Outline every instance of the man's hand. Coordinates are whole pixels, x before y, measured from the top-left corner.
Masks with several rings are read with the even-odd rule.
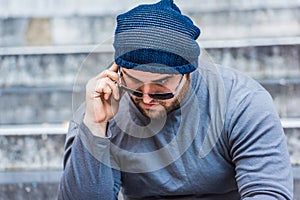
[[[118,109],[118,103],[120,99],[120,95],[119,90],[117,83],[119,82],[119,75],[117,74],[118,66],[114,63],[110,68],[97,75],[97,76],[89,80],[86,86],[86,108],[85,115],[83,120],[86,125],[91,131],[94,135],[102,137],[106,137],[106,129],[108,121],[115,115]]]

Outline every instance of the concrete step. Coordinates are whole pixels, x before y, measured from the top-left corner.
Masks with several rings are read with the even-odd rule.
[[[36,199],[43,200],[57,200],[57,195],[59,183],[57,182],[55,183],[24,183],[4,184],[0,185],[0,199],[3,200],[32,200]]]
[[[5,115],[0,115],[0,124],[15,124],[48,123],[59,123],[64,121],[68,121],[72,116],[72,110],[73,106],[72,95],[79,96],[76,100],[83,102],[84,100],[84,89],[77,91],[70,87],[49,87],[29,88],[25,88],[16,88],[0,89],[1,99],[0,103],[0,107]]]
[[[41,199],[48,200],[56,199],[57,190],[62,171],[62,162],[65,134],[67,131],[68,124],[51,124],[33,125],[11,126],[0,126],[0,153],[2,160],[0,167],[0,199],[12,199],[16,200],[31,199]],[[300,141],[299,137],[300,131],[300,119],[282,119],[282,123],[287,137],[287,141],[293,166],[294,182],[294,199],[297,200],[300,198],[300,156],[299,151]],[[119,199],[122,199],[121,194]]]
[[[27,200],[34,199],[53,200],[57,199],[57,195],[59,182],[62,172],[61,170],[46,170],[42,171],[4,171],[0,172],[0,200]]]
[[[56,200],[58,191],[59,183],[62,174],[62,170],[45,170],[41,171],[4,171],[0,172],[0,200],[30,200],[34,199],[45,200]],[[124,200],[121,192],[118,197],[118,200]]]
[[[116,14],[124,11],[141,4],[158,2],[158,0],[129,0],[121,2],[117,0],[95,0],[85,1],[67,0],[63,1],[55,0],[44,2],[36,0],[26,0],[21,2],[17,0],[5,1],[7,0],[0,0],[0,17],[42,17],[65,16],[70,16],[79,15],[77,16],[99,15]],[[188,11],[215,12],[237,10],[272,9],[285,9],[299,7],[300,1],[298,0],[267,0],[262,2],[261,0],[254,0],[250,1],[244,0],[235,1],[231,0],[216,1],[198,0],[184,0],[186,1],[175,0],[174,2],[184,11]]]
[[[16,48],[0,48],[0,86],[4,87],[21,86],[39,86],[39,87],[56,85],[67,86],[73,85],[79,74],[78,80],[85,79],[97,74],[107,67],[113,60],[113,55],[111,46],[105,45],[103,50],[97,50],[97,53],[92,53],[95,45],[89,46],[72,46],[38,47]]]
[[[109,37],[113,36],[116,22],[116,15],[137,4],[137,2],[125,1],[121,3],[112,4],[112,2],[101,2],[101,6],[96,6],[92,3],[83,3],[87,6],[78,7],[81,3],[74,3],[75,8],[60,1],[55,4],[44,3],[29,4],[24,0],[25,5],[7,2],[2,7],[0,3],[0,46],[64,45],[73,45],[96,44],[101,43]],[[198,26],[202,29],[201,40],[230,39],[264,37],[296,37],[300,35],[300,5],[299,1],[286,0],[282,2],[278,0],[264,4],[258,1],[253,2],[251,1],[236,2],[229,0],[216,3],[216,1],[206,2],[200,3],[199,0],[194,0],[186,4],[180,1],[183,7],[183,13],[189,15]],[[51,10],[51,6],[55,6],[56,10]],[[113,5],[115,6],[105,6],[105,4]],[[34,5],[40,7],[35,9]],[[289,30],[287,31],[278,31],[280,30]]]
[[[73,112],[85,99],[85,87],[84,85],[75,87],[69,86],[64,87],[60,86],[46,87],[20,87],[0,88],[0,111],[6,115],[0,115],[0,124],[15,124],[48,123],[59,123],[63,121],[67,121],[72,118]],[[280,79],[276,80],[259,80],[262,85],[270,92],[274,100],[275,107],[280,116],[289,118],[292,117],[300,117],[300,109],[299,105],[300,99],[300,79]]]
[[[38,47],[14,48],[0,48],[0,94],[1,98],[0,105],[1,110],[7,114],[0,116],[0,123],[4,124],[35,123],[57,123],[70,119],[72,115],[72,95],[76,96],[76,101],[80,102],[84,100],[84,86],[88,79],[94,76],[106,68],[113,59],[113,48],[109,45],[105,44],[97,47],[95,45],[85,46]],[[276,39],[257,39],[225,41],[204,41],[200,44],[206,49],[201,52],[210,56],[211,61],[235,68],[246,73],[261,82],[273,96],[278,111],[281,117],[299,117],[299,108],[298,104],[299,100],[300,54],[300,38],[286,38]]]
[[[299,119],[297,119],[298,121],[298,127],[296,128],[284,128],[285,133],[288,146],[290,157],[291,163],[295,166],[300,166],[300,134]]]
[[[11,199],[16,200],[32,199],[55,200],[57,199],[57,195],[60,177],[62,172],[60,171],[52,171],[49,170],[45,171],[20,171],[16,172],[14,171],[10,171],[0,172],[0,199],[3,200]],[[294,200],[300,200],[300,167],[293,167],[294,181]],[[121,193],[117,200],[123,200]]]
[[[45,124],[33,125],[11,126],[0,126],[0,152],[1,158],[0,171],[4,171],[11,170],[9,171],[30,170],[61,170],[63,165],[62,162],[65,140],[65,136],[68,127],[67,123],[63,124]]]
[[[68,128],[68,123],[62,124],[39,124],[11,126],[0,126],[0,157],[1,155],[0,171],[47,170],[61,170],[62,168],[63,157],[65,138]],[[293,166],[300,166],[300,119],[288,119],[284,118],[282,122],[285,132],[291,160]],[[1,179],[1,173],[0,175],[0,181]]]
[[[263,87],[271,94],[274,102],[275,107],[280,117],[284,118],[288,118],[299,117],[300,115],[299,103],[300,101],[300,81],[299,77],[294,79],[270,79],[258,80]]]
[[[88,78],[100,72],[108,66],[113,60],[113,49],[111,45],[106,43],[102,45],[70,46],[32,47],[12,47],[0,48],[0,86],[4,87],[23,86],[37,86],[41,87],[46,86],[57,85],[70,86],[76,80],[83,84]],[[254,78],[261,79],[284,78],[291,78],[300,77],[300,37],[294,38],[281,38],[259,39],[235,40],[223,41],[225,40],[205,41],[199,41],[203,49],[201,54],[210,56],[212,62],[235,68],[248,74]]]
[[[296,20],[300,18],[300,8],[299,6],[287,9],[270,9],[266,8],[258,9],[238,10],[240,9],[227,10],[212,12],[189,12],[188,14],[197,25],[201,28],[202,32],[201,39],[205,40],[228,39],[236,39],[264,37],[288,37],[299,36],[300,30],[300,24],[298,20]],[[288,31],[277,31],[279,30],[290,30]]]

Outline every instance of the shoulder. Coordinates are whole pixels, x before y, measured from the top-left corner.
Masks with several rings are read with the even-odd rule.
[[[215,112],[210,114],[213,116],[214,113],[222,113],[222,117],[225,121],[225,127],[230,127],[234,123],[234,119],[238,119],[240,115],[247,113],[248,117],[255,117],[262,114],[261,110],[262,111],[276,114],[273,103],[273,99],[266,89],[262,86],[255,80],[247,75],[239,71],[232,68],[214,64],[207,64],[210,66],[200,66],[199,72],[192,76],[197,76],[201,78],[200,85],[200,93],[206,90],[208,94],[207,96],[210,108],[208,109],[211,111]]]
[[[191,86],[196,88],[200,86],[200,90],[203,91],[203,88],[207,89],[210,97],[220,97],[220,95],[223,95],[227,106],[233,106],[233,107],[238,105],[246,98],[256,94],[257,93],[264,93],[269,99],[270,95],[266,89],[255,80],[247,75],[233,68],[221,66],[216,64],[205,63],[200,65],[198,70],[192,74],[192,83],[195,86]]]
[[[227,86],[227,89],[231,89],[234,91],[239,90],[251,92],[262,91],[266,91],[258,82],[251,77],[242,72],[237,70],[233,68],[217,65],[216,67],[220,73],[221,76],[224,82],[225,86]]]

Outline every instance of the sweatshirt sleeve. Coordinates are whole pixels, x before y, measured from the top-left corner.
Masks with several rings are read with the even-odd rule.
[[[272,99],[268,92],[264,90],[259,90],[248,95],[240,102],[231,118],[230,144],[231,148],[230,153],[236,169],[236,179],[241,197],[241,199],[248,200],[270,200],[293,199],[293,184],[292,171],[284,133],[279,117],[275,110]]]
[[[108,138],[102,138],[94,136],[83,122],[78,125],[75,121],[71,121],[66,140],[64,156],[64,168],[60,183],[58,195],[58,199],[62,200],[93,199],[103,199],[112,200],[117,198],[121,183],[120,178],[120,171],[113,169],[99,161],[105,159],[107,164],[107,159],[110,159],[110,142]]]

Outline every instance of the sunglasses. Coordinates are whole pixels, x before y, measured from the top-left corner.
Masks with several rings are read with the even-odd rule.
[[[120,68],[120,66],[118,69],[118,73],[120,77],[119,85],[119,89],[120,88],[125,91],[139,98],[142,98],[145,94],[152,98],[153,99],[161,100],[165,100],[173,98],[177,92],[178,89],[180,84],[181,84],[183,78],[183,74],[180,79],[180,80],[177,85],[174,91],[175,92],[171,92],[155,93],[144,93],[140,91],[132,89],[126,86],[126,83],[123,77],[123,74]],[[121,83],[125,82],[124,83],[124,84]]]

